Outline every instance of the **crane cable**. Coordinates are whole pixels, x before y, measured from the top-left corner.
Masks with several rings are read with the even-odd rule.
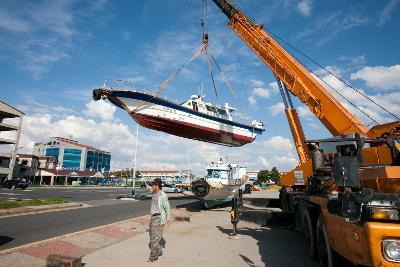
[[[236,101],[239,106],[239,109],[242,110],[242,107],[238,97],[232,86],[227,78],[220,67],[213,55],[211,55],[211,57],[213,60],[213,61],[217,67],[219,71],[224,82],[225,82],[231,93],[234,97]]]
[[[171,75],[158,86],[154,93],[153,92],[154,97],[158,96],[162,91],[166,89],[169,85],[178,75],[183,69],[198,57],[199,57],[203,51],[207,60],[209,72],[212,80],[213,87],[217,102],[219,102],[219,97],[217,91],[216,85],[212,69],[210,57],[217,67],[220,73],[223,80],[226,84],[239,106],[239,109],[243,111],[239,99],[232,86],[223,72],[221,68],[217,62],[214,56],[208,52],[208,30],[206,21],[207,11],[207,0],[202,0],[202,8],[203,16],[200,20],[200,23],[203,30],[203,44],[196,52],[193,57],[180,67]]]
[[[205,55],[207,60],[209,72],[210,74],[213,86],[214,92],[216,96],[217,104],[219,101],[219,99],[216,87],[213,73],[211,65],[210,56],[208,52],[208,50],[206,47],[205,51]]]
[[[308,56],[303,52],[284,40],[283,38],[269,30],[268,31],[269,33],[274,36],[280,40],[288,46],[293,49],[298,53],[300,54],[319,67],[323,69],[330,74],[350,88],[383,110],[398,120],[400,120],[400,118],[390,111],[375,101],[370,97],[364,93],[360,90],[354,87],[348,83],[343,79],[339,77],[329,70],[310,57]],[[358,109],[364,114],[366,115],[375,122],[378,123],[374,120],[349,100],[344,97],[344,96],[340,94],[341,96]],[[315,76],[319,77],[322,80],[318,75]],[[330,87],[333,89],[331,85]],[[324,82],[327,84],[325,81]]]

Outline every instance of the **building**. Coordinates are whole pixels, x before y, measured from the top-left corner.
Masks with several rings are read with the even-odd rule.
[[[45,185],[110,185],[116,177],[110,172],[98,172],[95,170],[88,171],[72,170],[62,170],[57,167],[58,158],[54,157],[40,157],[29,154],[18,154],[14,170],[14,176],[24,178],[32,184]]]
[[[39,157],[55,157],[57,160],[57,170],[83,171],[110,172],[110,166],[111,156],[110,152],[103,151],[89,145],[81,144],[74,140],[58,137],[52,137],[48,142],[42,143],[37,143],[34,145],[33,154]]]
[[[247,175],[250,183],[254,183],[257,179],[257,174],[258,176],[259,171],[247,171]]]
[[[40,157],[30,154],[18,154],[15,162],[14,173],[14,177],[24,178],[28,180],[33,184],[41,184],[42,178],[41,180],[41,175],[43,170],[55,170],[57,166],[57,158],[53,157]]]
[[[139,172],[141,176],[141,180],[148,181],[152,181],[156,178],[160,178],[163,182],[168,183],[178,183],[183,182],[190,181],[192,176],[190,170],[141,170]]]
[[[9,105],[4,102],[0,101],[0,133],[2,137],[0,137],[0,180],[4,180],[6,178],[11,179],[13,175],[14,168],[16,157],[16,153],[18,149],[19,142],[23,117],[25,114],[17,109]],[[7,136],[15,136],[13,138]],[[2,136],[6,135],[7,138]]]

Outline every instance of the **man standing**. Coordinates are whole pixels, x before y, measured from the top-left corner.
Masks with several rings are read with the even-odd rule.
[[[162,236],[164,225],[169,221],[170,217],[170,206],[167,195],[162,190],[162,183],[161,179],[157,178],[151,183],[151,189],[153,193],[151,204],[151,215],[149,227],[150,241],[150,254],[148,262],[153,262],[159,259],[157,258],[162,255],[162,249],[160,243]]]

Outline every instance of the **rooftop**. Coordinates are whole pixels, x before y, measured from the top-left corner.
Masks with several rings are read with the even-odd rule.
[[[111,153],[94,147],[89,145],[79,143],[78,141],[61,137],[51,137],[51,139],[57,140],[61,142],[67,143],[78,147],[85,148],[92,150],[99,151],[97,152],[108,153],[108,154]]]
[[[0,101],[0,118],[11,118],[20,117],[26,114],[17,109],[2,101]]]

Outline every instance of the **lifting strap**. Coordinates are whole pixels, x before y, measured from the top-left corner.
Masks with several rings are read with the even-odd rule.
[[[220,73],[222,78],[228,87],[235,99],[238,104],[240,109],[242,109],[239,99],[234,90],[229,81],[226,77],[216,60],[212,54],[211,57],[213,60],[213,61],[217,67]]]
[[[164,81],[159,85],[154,93],[154,96],[158,96],[177,76],[182,70],[185,67],[198,57],[207,47],[208,46],[204,45],[198,49],[192,58],[179,68],[170,76]]]

